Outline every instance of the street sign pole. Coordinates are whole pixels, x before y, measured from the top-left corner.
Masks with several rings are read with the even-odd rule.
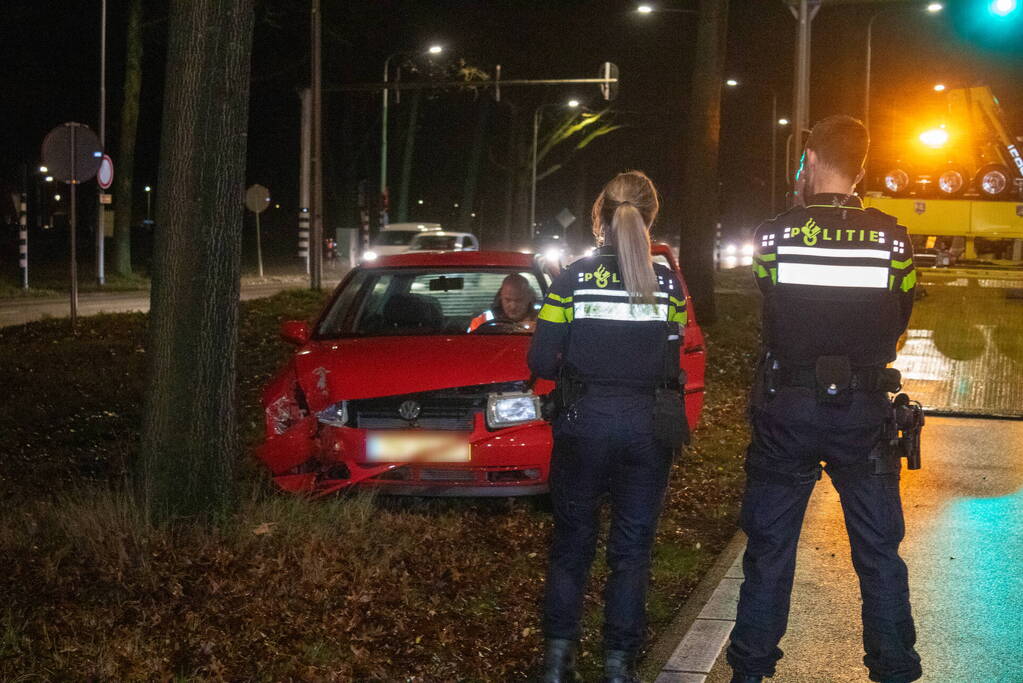
[[[106,87],[106,32],[107,0],[102,0],[101,7],[101,35],[100,58],[100,102],[99,125],[99,141],[101,150],[105,150]],[[105,207],[101,197],[104,193],[104,189],[100,187],[97,192],[96,254],[97,272],[97,281],[100,286],[105,285]]]
[[[76,131],[77,125],[72,125],[70,129],[69,157],[70,161],[70,177],[68,181],[70,196],[70,279],[71,284],[70,299],[70,314],[72,329],[76,329],[77,319],[77,300],[78,294],[77,271],[76,242],[77,213],[76,198]]]

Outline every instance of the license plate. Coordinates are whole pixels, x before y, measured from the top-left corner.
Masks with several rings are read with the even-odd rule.
[[[372,432],[367,435],[366,446],[366,460],[372,462],[470,462],[471,444],[463,438],[447,433],[419,432]]]

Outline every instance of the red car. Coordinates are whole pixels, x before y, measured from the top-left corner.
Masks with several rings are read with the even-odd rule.
[[[314,324],[294,321],[284,323],[281,336],[298,347],[294,357],[263,391],[266,440],[257,453],[270,470],[276,483],[285,490],[322,495],[355,485],[400,495],[510,496],[545,493],[552,440],[550,425],[541,418],[538,397],[554,387],[543,379],[530,386],[526,357],[532,330],[497,318],[468,333],[469,321],[491,307],[504,278],[516,272],[527,279],[540,306],[551,279],[534,255],[509,252],[423,252],[385,257],[351,270]],[[681,363],[687,374],[686,409],[689,423],[695,427],[702,410],[705,360],[703,337],[690,308]],[[654,256],[678,273],[677,265],[667,245],[654,245]]]

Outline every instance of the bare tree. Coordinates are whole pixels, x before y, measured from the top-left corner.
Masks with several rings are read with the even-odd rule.
[[[174,0],[171,4],[159,179],[161,190],[158,200],[148,350],[148,385],[145,399],[141,453],[132,476],[135,489],[150,519],[157,523],[186,517],[207,518],[225,510],[232,502],[234,465],[238,453],[235,388],[241,238],[254,0]]]
[[[115,180],[114,255],[114,265],[117,273],[124,276],[132,274],[131,255],[131,235],[134,164],[142,73],[142,0],[130,0],[127,24],[125,70],[120,121],[119,154],[117,158],[118,172]]]
[[[716,225],[720,214],[718,184],[718,159],[720,128],[720,104],[728,12],[728,0],[700,0],[696,59],[694,64],[689,102],[689,115],[685,132],[686,144],[679,258],[693,299],[696,315],[701,323],[710,324],[716,320],[713,254]]]

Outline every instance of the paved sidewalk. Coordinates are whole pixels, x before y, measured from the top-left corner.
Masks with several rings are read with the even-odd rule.
[[[912,601],[926,681],[1023,682],[1023,456],[1023,421],[929,417],[924,431],[923,470],[903,473],[902,489],[907,531],[901,554],[909,566]],[[852,567],[838,497],[825,474],[812,496],[801,536],[788,633],[780,645],[785,654],[771,683],[868,681],[863,665],[858,584]],[[733,618],[741,574],[739,559],[744,545],[741,532],[721,556],[710,586],[700,586],[682,612],[674,652],[662,644],[650,653],[664,663],[656,683],[727,683],[731,675],[722,653]]]

